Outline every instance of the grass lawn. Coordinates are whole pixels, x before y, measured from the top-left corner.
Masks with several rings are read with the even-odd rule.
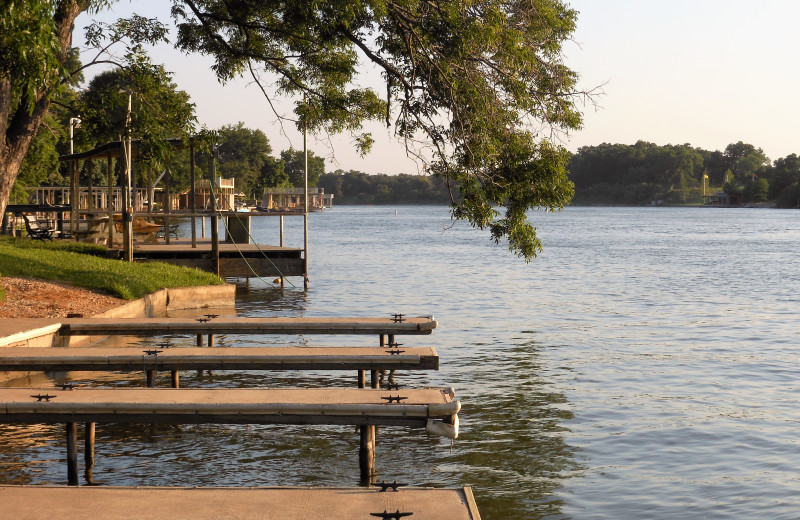
[[[132,300],[164,288],[223,284],[223,280],[213,274],[194,269],[157,262],[131,263],[104,258],[105,247],[69,241],[49,241],[45,242],[1,236],[0,241],[0,275],[44,279],[102,291],[124,299]],[[6,296],[0,287],[0,298]]]

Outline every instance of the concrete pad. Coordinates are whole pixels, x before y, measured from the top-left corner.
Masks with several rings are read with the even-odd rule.
[[[0,347],[14,345],[37,346],[52,346],[53,340],[53,336],[60,330],[62,320],[58,319],[18,318],[4,318],[0,320]]]

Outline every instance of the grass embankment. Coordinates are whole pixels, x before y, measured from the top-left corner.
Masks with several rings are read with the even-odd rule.
[[[148,263],[130,263],[104,258],[105,248],[96,245],[64,241],[41,242],[18,238],[0,237],[0,275],[5,276],[25,277],[54,281],[100,291],[128,300],[136,299],[164,288],[211,285],[222,284],[223,280],[213,274],[194,269],[156,262]],[[5,297],[0,288],[0,299]]]

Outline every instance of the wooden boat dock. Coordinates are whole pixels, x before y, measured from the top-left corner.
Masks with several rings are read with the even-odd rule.
[[[362,428],[362,441],[359,450],[359,465],[367,483],[374,472],[375,454],[374,449],[375,425],[423,428],[433,434],[457,434],[460,405],[452,390],[439,388],[388,390],[355,388],[332,391],[328,388],[310,389],[235,389],[65,388],[58,390],[51,388],[5,388],[0,396],[0,423],[15,424],[62,423],[66,425],[68,483],[78,486],[77,422],[88,424],[86,443],[87,474],[94,463],[94,423],[173,424],[235,424],[356,425]]]
[[[438,369],[439,357],[433,347],[404,347],[394,342],[395,335],[428,335],[439,325],[433,317],[408,317],[398,314],[386,318],[336,317],[266,318],[233,318],[208,315],[197,318],[65,319],[42,322],[45,327],[65,336],[153,336],[182,334],[197,335],[199,346],[206,333],[212,346],[214,334],[322,334],[379,335],[379,347],[167,347],[148,349],[125,347],[46,348],[14,347],[0,349],[0,371],[92,371],[145,370],[148,388],[101,388],[68,384],[42,388],[5,388],[0,394],[0,424],[65,424],[68,484],[78,486],[78,422],[85,423],[85,469],[87,481],[92,482],[96,423],[151,424],[208,424],[355,425],[359,431],[358,459],[362,486],[374,482],[377,426],[421,428],[430,434],[457,438],[460,406],[451,388],[381,388],[378,370],[414,369]],[[480,519],[470,490],[378,490],[361,488],[238,488],[221,490],[167,488],[35,488],[0,486],[0,498],[13,505],[14,518],[70,517],[129,518],[130,503],[146,503],[150,518],[207,518],[210,511],[250,518],[252,510],[258,510],[257,518],[315,519],[322,510],[325,518],[366,518],[399,519],[410,515],[441,520]],[[214,388],[178,389],[178,370],[307,370],[358,370],[358,388]],[[172,371],[172,388],[152,388],[156,370]],[[6,327],[12,335],[29,334],[30,322],[18,327]],[[371,388],[366,388],[365,371],[372,372]],[[68,494],[77,489],[99,490],[87,493]],[[37,504],[57,504],[41,510]]]
[[[0,423],[55,423],[88,422],[200,424],[272,424],[373,425],[426,427],[428,421],[443,420],[452,422],[460,409],[460,405],[449,389],[434,388],[393,390],[344,388],[331,392],[329,388],[293,389],[258,388],[194,389],[145,388],[74,388],[62,389],[50,388],[5,388],[0,396]]]
[[[145,371],[147,387],[155,387],[155,373],[159,371],[171,371],[171,388],[179,388],[179,370],[350,370],[357,371],[360,386],[365,387],[365,371],[369,370],[375,383],[373,387],[379,387],[376,372],[380,370],[439,370],[439,356],[433,348],[339,347],[291,347],[161,348],[146,350],[139,348],[63,348],[13,347],[0,350],[0,371],[60,372],[65,371]]]
[[[66,318],[61,321],[60,334],[66,336],[120,335],[141,336],[154,336],[174,334],[314,334],[339,335],[343,334],[358,335],[420,335],[431,334],[437,323],[433,317],[406,317],[399,315],[392,318],[309,317],[293,318],[278,317],[270,318],[236,318],[207,316],[194,319],[182,318],[126,318],[112,320],[92,318]]]
[[[481,520],[471,488],[445,489],[400,487],[397,491],[374,488],[215,488],[95,487],[70,488],[46,486],[0,486],[0,500],[3,504],[4,515],[15,520],[40,520],[46,518],[91,518],[97,520],[127,520],[133,518],[146,518],[154,520],[207,520],[223,518],[279,520],[303,520],[316,519],[337,520],[378,519],[391,520],[402,518],[414,520]]]
[[[65,348],[12,347],[0,350],[0,371],[135,371],[144,369],[161,371],[182,370],[389,370],[405,369],[439,370],[439,357],[433,347],[417,347],[390,349],[375,347],[199,347],[164,348],[149,350],[126,347],[101,348],[95,347]]]
[[[305,262],[302,248],[295,248],[261,244],[218,242],[216,250],[211,239],[196,239],[196,248],[189,239],[173,239],[168,243],[135,242],[132,257],[135,262],[159,261],[203,270],[209,272],[218,272],[222,277],[241,278],[260,276],[265,277],[305,276]],[[109,254],[121,258],[124,250],[111,248]]]

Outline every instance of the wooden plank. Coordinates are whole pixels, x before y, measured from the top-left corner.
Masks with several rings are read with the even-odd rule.
[[[438,355],[433,347],[401,348],[402,354],[390,354],[388,349],[375,347],[255,347],[209,348],[186,347],[149,350],[138,348],[50,348],[17,347],[0,349],[0,371],[79,371],[198,370],[361,370],[438,369],[439,361]]]
[[[315,518],[334,520],[374,519],[373,513],[392,512],[408,512],[414,514],[403,518],[423,520],[481,520],[476,510],[470,509],[468,496],[473,496],[470,489],[401,488],[398,492],[382,492],[375,488],[198,488],[109,487],[2,486],[0,490],[4,516],[18,520],[40,520],[44,518],[90,518],[98,520],[119,520],[143,517],[155,520],[205,520],[221,518],[304,520]]]
[[[0,395],[0,423],[54,423],[87,422],[142,423],[169,423],[301,424],[398,425],[425,427],[428,420],[454,421],[460,408],[460,402],[454,399],[453,390],[438,388],[389,390],[373,389],[241,389],[76,388],[70,391],[50,388],[5,388]],[[401,396],[399,404],[387,398]]]
[[[71,318],[62,320],[61,335],[70,336],[113,335],[154,336],[170,334],[298,334],[409,335],[431,334],[437,323],[432,317],[414,317],[404,318],[403,322],[396,322],[391,318],[325,318],[321,317],[283,318],[232,318],[227,317],[201,321],[184,318],[128,318],[110,319],[88,318]]]

